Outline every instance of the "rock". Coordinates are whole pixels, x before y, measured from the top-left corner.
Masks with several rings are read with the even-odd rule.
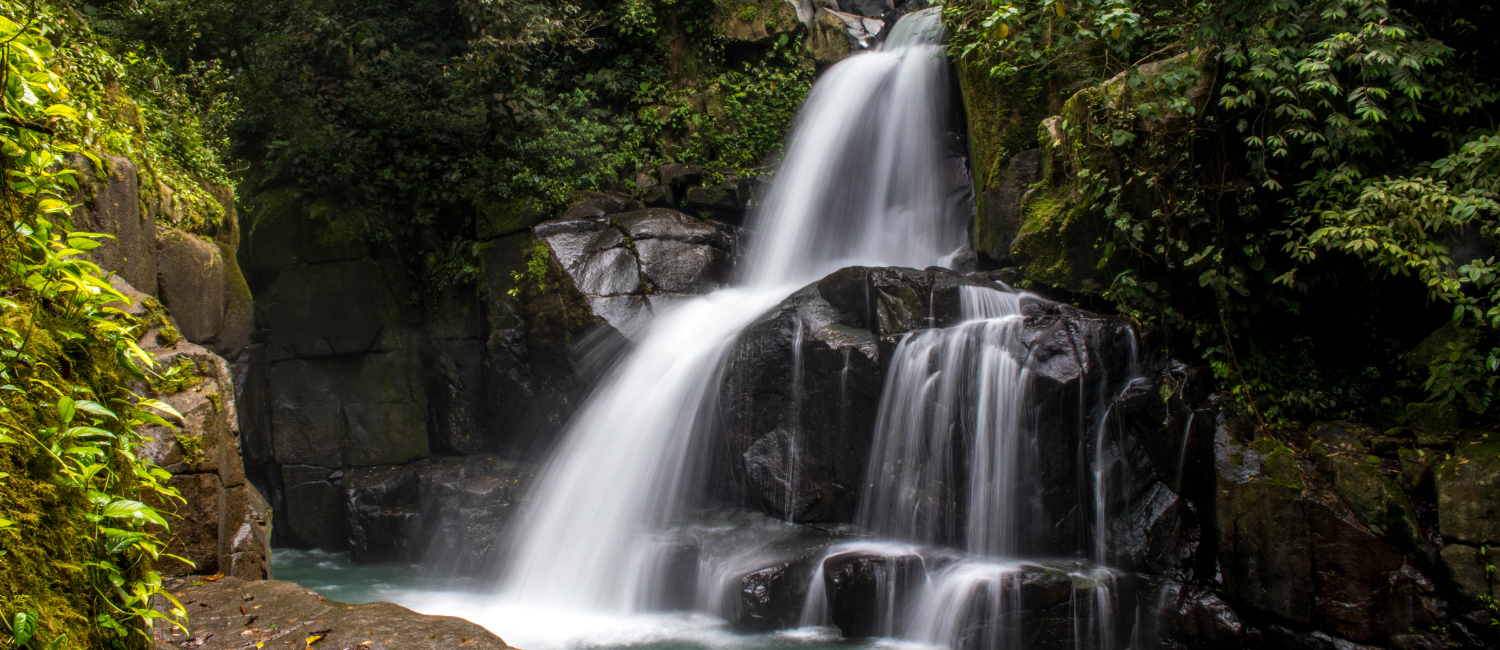
[[[348,549],[349,540],[344,502],[338,482],[342,477],[342,473],[325,467],[306,465],[281,465],[281,482],[285,503],[282,518],[278,520],[277,530],[285,533],[278,536],[278,545],[336,550]]]
[[[1500,440],[1461,441],[1455,447],[1453,456],[1438,466],[1434,474],[1438,499],[1439,527],[1442,535],[1448,542],[1461,542],[1473,545],[1492,543],[1500,539]]]
[[[1110,520],[1111,529],[1108,539],[1109,562],[1111,566],[1128,567],[1133,570],[1185,580],[1191,577],[1193,560],[1198,548],[1201,533],[1197,524],[1197,516],[1190,504],[1160,482],[1155,482],[1149,491],[1131,501],[1127,514]]]
[[[923,558],[915,553],[888,555],[860,550],[826,557],[822,564],[825,592],[828,596],[830,620],[846,638],[889,636],[893,631],[879,626],[881,615],[905,603],[924,586],[927,577]]]
[[[1437,561],[1437,552],[1420,527],[1415,509],[1407,495],[1396,482],[1386,475],[1384,465],[1367,459],[1349,429],[1349,425],[1317,423],[1310,428],[1310,433],[1324,443],[1313,452],[1319,472],[1332,480],[1334,488],[1364,524],[1382,538],[1406,552],[1420,557],[1430,564]]]
[[[733,242],[732,235],[722,228],[670,209],[652,208],[607,216],[578,219],[560,219],[537,225],[535,235],[551,250],[551,256],[583,298],[588,311],[628,337],[636,335],[650,319],[658,297],[697,295],[715,288],[728,272]],[[689,174],[686,170],[665,170],[662,176],[677,179]]]
[[[80,231],[112,235],[113,239],[100,240],[101,246],[87,253],[87,258],[105,270],[117,273],[125,282],[147,294],[155,296],[157,289],[157,241],[155,220],[142,213],[137,166],[127,158],[106,154],[98,156],[106,169],[101,173],[90,160],[79,154],[70,154],[66,160],[67,166],[77,172],[81,194],[70,201],[77,204],[72,213],[74,227]]]
[[[486,576],[497,566],[493,554],[504,528],[512,519],[524,513],[523,499],[536,475],[537,466],[489,455],[458,458],[439,458],[416,469],[415,475],[418,483],[419,507],[425,527],[424,561],[440,573],[467,576]]]
[[[1042,180],[1041,154],[1039,149],[1031,149],[1011,157],[1001,166],[988,187],[983,190],[982,210],[975,221],[974,244],[976,250],[1003,264],[1011,259],[1011,245],[1020,231],[1023,224],[1022,204],[1033,185]]]
[[[847,57],[852,51],[845,21],[825,10],[820,9],[816,13],[813,22],[810,26],[810,33],[808,39],[808,46],[814,61],[820,69],[829,67]]]
[[[639,192],[641,202],[647,207],[676,208],[677,204],[675,196],[671,188],[665,185],[653,185],[648,187],[642,188]]]
[[[406,463],[429,455],[425,400],[414,377],[414,365],[397,352],[328,359],[298,359],[272,364],[267,372],[271,396],[270,429],[274,457],[277,463],[319,465],[325,467],[356,467]]]
[[[1466,544],[1454,543],[1443,547],[1441,551],[1441,560],[1459,594],[1470,599],[1480,599],[1493,596],[1500,588],[1500,577],[1492,577],[1485,568],[1492,563],[1478,548]]]
[[[268,350],[273,360],[301,357],[331,356],[390,350],[393,342],[388,335],[401,318],[395,292],[387,281],[386,269],[379,263],[366,259],[309,264],[295,264],[281,269],[274,284],[261,301],[268,335]]]
[[[809,534],[797,535],[763,546],[759,557],[749,561],[755,568],[734,572],[727,586],[729,609],[724,615],[734,629],[740,632],[764,632],[795,627],[799,619],[810,581],[829,541],[827,535],[810,532]]]
[[[224,324],[226,275],[224,262],[219,249],[215,244],[167,226],[157,226],[157,285],[161,301],[172,313],[181,334],[190,341],[196,343],[210,343],[217,339]]]
[[[428,359],[430,367],[426,372],[428,385],[425,392],[429,401],[430,441],[437,451],[459,454],[473,454],[493,445],[492,436],[486,425],[491,421],[484,409],[486,403],[485,378],[486,343],[476,340],[434,341]]]
[[[692,163],[672,163],[662,166],[659,170],[659,176],[661,180],[661,184],[670,188],[679,198],[690,187],[701,184],[704,176],[704,169],[699,165]]]
[[[1407,425],[1419,432],[1431,435],[1443,436],[1456,432],[1461,425],[1457,411],[1452,405],[1421,402],[1407,404],[1405,416]]]
[[[342,482],[349,533],[348,547],[354,560],[360,562],[414,562],[420,559],[424,524],[419,508],[417,466],[403,466],[353,469],[346,473]]]
[[[1154,601],[1162,606],[1157,625],[1157,637],[1177,643],[1181,647],[1191,648],[1198,647],[1236,650],[1247,645],[1250,630],[1233,608],[1213,592],[1175,582],[1167,581],[1154,595]]]
[[[176,516],[164,536],[168,543],[167,553],[192,560],[196,567],[165,557],[156,568],[163,575],[182,575],[195,571],[216,571],[253,580],[270,577],[270,512],[263,498],[247,483],[239,442],[240,434],[230,367],[222,358],[197,345],[181,340],[170,346],[159,346],[156,336],[148,332],[141,345],[158,361],[161,380],[135,389],[166,403],[183,416],[170,427],[152,426],[141,430],[146,439],[140,453],[173,475],[166,483],[178,490],[184,500],[154,504],[159,508]],[[122,282],[119,286],[137,299],[143,296]],[[149,309],[139,304],[142,315],[149,316]]]
[[[587,193],[585,198],[575,202],[565,211],[561,218],[565,221],[570,221],[594,218],[638,210],[642,207],[632,198],[598,193]]]
[[[307,638],[321,637],[313,643],[330,648],[368,648],[372,650],[447,650],[453,648],[472,648],[476,650],[504,650],[509,647],[498,637],[478,625],[458,618],[422,615],[388,602],[354,605],[328,600],[298,585],[270,580],[251,582],[232,577],[172,582],[165,585],[180,603],[190,603],[190,632],[184,632],[162,617],[152,624],[157,648],[174,649],[192,639],[202,640],[201,650],[237,650],[246,646],[280,647],[294,641],[297,647],[311,646]],[[154,606],[167,618],[172,604],[157,598]]]
[[[860,327],[861,319],[840,311],[823,298],[815,284],[796,293],[767,315],[743,331],[728,358],[720,390],[732,470],[738,489],[754,507],[779,517],[802,521],[847,521],[852,515],[857,493],[865,470],[881,388],[880,357],[876,336]]]
[[[221,242],[216,242],[224,265],[224,300],[222,324],[213,344],[214,351],[226,359],[235,359],[250,345],[255,329],[253,296],[239,265],[235,249]]]
[[[794,34],[802,28],[795,8],[783,0],[736,0],[716,4],[714,19],[714,32],[732,41],[762,44],[768,44],[782,36]]]
[[[1316,478],[1289,447],[1257,440],[1257,449],[1242,447],[1222,428],[1216,438],[1216,459],[1219,475],[1219,555],[1227,593],[1258,609],[1304,625],[1314,625],[1358,642],[1378,639],[1415,629],[1426,629],[1435,619],[1434,586],[1393,547],[1383,542],[1362,525],[1340,499],[1318,488]]]
[[[534,199],[527,198],[492,202],[482,201],[476,202],[476,232],[480,240],[488,240],[523,233],[532,227],[548,218],[547,214]]]

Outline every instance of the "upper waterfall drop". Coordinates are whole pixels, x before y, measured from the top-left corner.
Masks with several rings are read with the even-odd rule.
[[[964,245],[968,174],[948,153],[948,72],[940,43],[941,10],[931,9],[904,16],[893,30],[889,49],[853,56],[830,69],[816,85],[795,123],[784,160],[765,201],[751,214],[746,286],[686,301],[658,315],[636,338],[637,347],[604,377],[567,426],[562,443],[533,486],[527,517],[514,528],[501,594],[519,605],[634,612],[649,603],[653,546],[650,533],[669,524],[679,512],[701,462],[692,453],[701,430],[709,426],[713,392],[727,353],[741,331],[792,291],[839,268],[853,264],[924,267],[940,264]]]
[[[909,14],[897,22],[882,49],[853,56],[828,70],[812,90],[794,126],[785,157],[770,191],[746,224],[752,244],[747,260],[746,284],[752,286],[803,285],[840,268],[855,265],[924,267],[940,263],[964,246],[969,180],[962,160],[949,156],[950,78],[941,43],[944,35],[940,6]]]

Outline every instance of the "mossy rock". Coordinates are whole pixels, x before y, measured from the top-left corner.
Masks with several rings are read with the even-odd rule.
[[[549,218],[549,214],[537,200],[527,198],[479,204],[476,213],[476,233],[480,240],[488,240],[523,232]]]
[[[1451,456],[1436,468],[1434,475],[1438,499],[1440,531],[1445,539],[1475,545],[1500,543],[1500,437],[1484,437],[1457,442]]]
[[[1061,187],[1035,191],[1024,204],[1021,227],[1010,247],[1010,254],[1028,281],[1084,293],[1094,293],[1103,290],[1102,274],[1098,268],[1099,252],[1096,247],[1100,234],[1101,223],[1088,212],[1087,200],[1076,195],[1071,188]]]
[[[783,0],[720,0],[716,6],[714,21],[714,32],[732,41],[755,43],[769,43],[784,35],[790,36],[804,28],[794,7]]]

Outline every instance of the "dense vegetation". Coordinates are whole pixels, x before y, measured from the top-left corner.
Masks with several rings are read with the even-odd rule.
[[[159,378],[154,360],[135,342],[145,325],[124,311],[130,303],[82,253],[99,246],[101,236],[74,231],[71,202],[86,194],[77,169],[104,166],[103,152],[129,157],[143,168],[143,185],[175,191],[181,227],[196,229],[215,227],[225,209],[209,196],[202,181],[224,178],[190,115],[174,111],[171,78],[149,60],[114,53],[67,7],[43,3],[0,2],[0,154],[4,223],[0,253],[0,521],[0,611],[6,648],[148,648],[151,622],[163,616],[151,608],[151,597],[165,593],[153,565],[165,549],[166,518],[149,504],[164,504],[178,496],[165,482],[170,475],[139,455],[147,425],[171,426],[166,417],[179,417],[169,405],[141,396],[148,381]],[[152,97],[146,104],[131,97]]]
[[[1072,0],[993,1],[948,6],[954,54],[1002,79],[1043,80],[1057,101],[1066,100],[1060,125],[1062,211],[1106,225],[1091,236],[1099,269],[1077,269],[1046,279],[1081,294],[1103,295],[1123,313],[1168,332],[1173,346],[1195,352],[1212,365],[1220,382],[1269,423],[1290,419],[1352,417],[1392,423],[1411,399],[1457,406],[1484,423],[1495,412],[1500,360],[1500,297],[1494,253],[1500,168],[1494,109],[1500,84],[1490,62],[1500,51],[1490,6],[1440,0],[1168,1]]]
[[[778,146],[813,74],[789,39],[749,51],[732,47],[712,30],[713,0],[547,1],[439,0],[307,3],[288,0],[254,3],[225,0],[124,0],[84,6],[100,27],[128,42],[150,43],[187,80],[188,94],[202,106],[223,161],[242,172],[242,197],[253,209],[262,191],[288,188],[312,206],[307,217],[394,255],[429,289],[474,278],[477,239],[512,232],[563,205],[577,190],[631,190],[636,175],[667,162],[697,162],[711,169],[736,170],[757,166]]]

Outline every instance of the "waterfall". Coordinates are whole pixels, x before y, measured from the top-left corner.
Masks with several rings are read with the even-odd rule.
[[[1022,459],[1019,420],[1024,403],[1025,369],[1010,353],[1011,342],[1021,333],[1020,295],[979,287],[961,287],[963,323],[951,328],[919,331],[905,335],[895,351],[881,399],[865,494],[859,517],[860,524],[880,535],[924,543],[960,546],[974,553],[998,556],[1017,552]],[[956,470],[964,458],[971,460],[967,477]],[[963,518],[949,508],[955,504],[967,504]],[[966,495],[957,493],[961,484],[969,485]]]
[[[892,31],[890,49],[853,56],[830,69],[814,88],[795,124],[785,159],[765,200],[751,216],[747,270],[739,288],[723,290],[664,311],[637,338],[638,346],[604,377],[568,425],[562,443],[542,471],[530,496],[529,516],[514,529],[502,582],[502,596],[525,605],[632,612],[642,608],[655,546],[649,534],[667,525],[678,511],[696,469],[693,440],[702,428],[726,353],[741,330],[798,287],[849,264],[930,266],[953,254],[964,242],[965,207],[955,200],[954,177],[945,142],[948,84],[946,64],[942,58],[940,8],[905,16]]]

